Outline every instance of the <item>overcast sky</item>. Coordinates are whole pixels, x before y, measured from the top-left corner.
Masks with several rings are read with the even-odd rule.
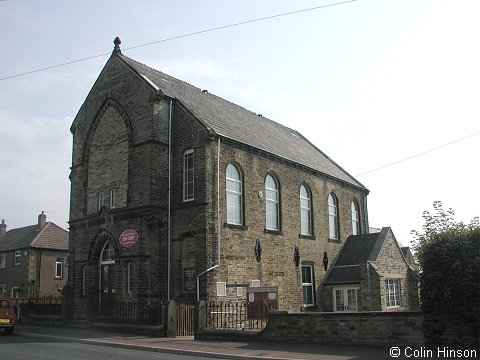
[[[398,241],[407,246],[411,241],[410,230],[423,226],[422,211],[431,209],[434,201],[439,200],[456,211],[458,220],[466,222],[479,215],[480,95],[480,1],[476,0],[359,0],[166,41],[161,40],[254,19],[337,3],[333,1],[265,1],[253,0],[231,1],[114,1],[0,0],[0,145],[1,165],[0,188],[0,218],[5,219],[9,229],[34,224],[40,211],[46,211],[47,219],[68,229],[71,152],[72,137],[69,128],[109,55],[22,76],[12,76],[101,54],[110,54],[115,36],[121,37],[123,54],[224,98],[300,132],[370,190],[368,201],[370,227],[391,226]],[[158,43],[133,49],[128,48],[152,42]]]

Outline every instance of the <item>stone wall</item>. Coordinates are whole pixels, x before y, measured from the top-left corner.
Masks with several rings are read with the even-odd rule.
[[[351,202],[355,199],[360,205],[365,203],[365,195],[362,190],[320,175],[258,151],[222,139],[220,154],[220,204],[221,258],[220,267],[209,275],[208,290],[209,299],[216,301],[247,301],[246,289],[237,293],[237,288],[251,287],[252,280],[260,280],[262,287],[276,288],[279,310],[299,311],[303,306],[302,265],[313,265],[315,304],[319,305],[321,298],[320,286],[324,276],[323,259],[324,251],[332,263],[341,245],[341,241],[329,239],[328,218],[328,195],[333,191],[338,199],[340,232],[339,239],[344,239],[352,233],[351,210]],[[242,180],[244,221],[242,225],[232,225],[227,223],[225,186],[226,180],[226,168],[230,162],[240,170]],[[268,173],[278,180],[280,204],[280,231],[266,230],[265,219],[265,179]],[[307,185],[311,192],[313,236],[304,236],[300,234],[300,219],[299,190],[301,185]],[[227,287],[227,296],[217,297],[216,282],[225,282]],[[255,255],[255,246],[258,238],[262,248],[261,260],[257,261]],[[300,250],[300,263],[297,268],[294,261],[294,250],[296,245]],[[361,212],[361,228],[364,232],[368,226],[365,212]],[[216,193],[216,180],[210,184],[212,193]],[[209,147],[217,150],[217,143],[211,141]],[[210,223],[215,225],[216,217],[212,214]],[[215,154],[207,150],[205,154]],[[211,207],[216,212],[216,207]]]

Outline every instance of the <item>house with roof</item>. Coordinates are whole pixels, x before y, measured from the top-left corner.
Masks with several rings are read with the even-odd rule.
[[[68,254],[68,244],[69,238],[68,231],[51,222],[46,222],[46,215],[42,212],[38,217],[37,224],[18,228],[7,231],[7,226],[4,219],[0,227],[0,297],[23,297],[36,298],[46,296],[59,296],[67,280],[68,275],[66,269]]]
[[[213,301],[268,301],[275,308],[289,310],[317,307],[323,293],[320,288],[329,260],[334,259],[347,235],[368,233],[367,188],[298,132],[201,89],[145,65],[122,54],[118,37],[114,49],[72,123],[73,147],[71,182],[69,281],[72,291],[75,318],[85,317],[89,309],[100,309],[110,301],[169,300],[193,304],[198,298]]]
[[[344,312],[365,311],[385,311],[418,310],[419,306],[418,289],[418,271],[415,263],[408,248],[400,247],[390,227],[385,227],[376,233],[352,235],[347,238],[327,273],[323,282],[323,305],[324,311]]]

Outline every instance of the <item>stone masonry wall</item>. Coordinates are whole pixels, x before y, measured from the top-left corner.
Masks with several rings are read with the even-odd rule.
[[[315,303],[319,304],[320,294],[319,287],[325,273],[323,269],[323,255],[326,251],[331,263],[341,246],[341,241],[333,241],[328,239],[328,194],[334,191],[339,201],[340,239],[344,239],[352,233],[351,224],[351,203],[354,199],[360,204],[364,203],[364,194],[362,190],[311,172],[262,153],[221,141],[220,178],[221,267],[209,275],[209,299],[219,301],[244,301],[247,297],[245,291],[237,293],[237,287],[250,287],[253,279],[261,280],[261,287],[277,287],[279,309],[299,311],[303,304],[303,294],[301,272],[301,264],[308,264],[314,266]],[[244,226],[230,226],[226,220],[225,171],[229,163],[235,164],[242,174],[243,188]],[[264,182],[267,174],[273,174],[279,182],[280,202],[280,231],[265,231],[265,197],[258,194],[266,192]],[[312,195],[313,227],[313,237],[300,236],[300,221],[299,190],[302,183],[310,188]],[[217,297],[216,292],[216,282],[227,282],[227,297]],[[259,239],[263,250],[261,262],[257,262],[254,254],[255,242]],[[301,263],[297,268],[294,262],[294,249],[297,244],[300,250]],[[366,215],[361,213],[361,227],[364,232],[368,227]],[[210,184],[211,193],[216,193],[216,181]],[[216,149],[217,144],[212,142],[210,146]]]

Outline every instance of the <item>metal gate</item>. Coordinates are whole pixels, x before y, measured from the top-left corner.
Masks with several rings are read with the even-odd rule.
[[[195,327],[195,305],[190,305],[181,304],[177,306],[177,329],[176,336],[190,336],[194,335]]]

